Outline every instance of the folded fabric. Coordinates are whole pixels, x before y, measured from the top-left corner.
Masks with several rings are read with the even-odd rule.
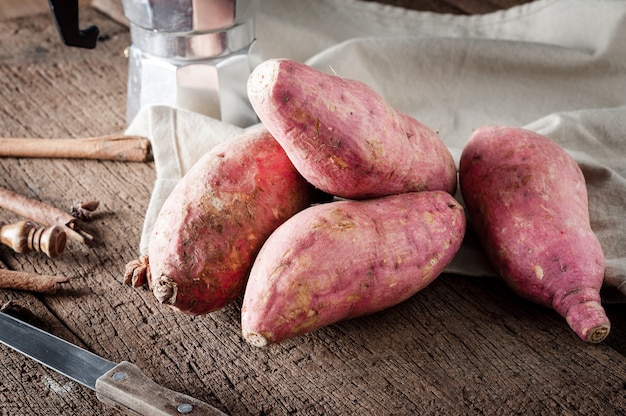
[[[588,184],[592,226],[600,239],[607,259],[606,284],[626,292],[626,221],[622,221],[626,197],[626,139],[623,133],[626,129],[626,42],[626,8],[622,0],[540,0],[500,12],[474,16],[459,16],[420,12],[354,0],[263,0],[257,22],[257,36],[262,59],[284,57],[305,62],[319,69],[362,81],[371,86],[395,108],[412,116],[438,132],[457,160],[473,129],[485,124],[502,124],[524,127],[546,135],[570,152],[582,167]],[[145,221],[140,250],[144,254],[154,218],[171,188],[197,159],[217,143],[234,137],[242,129],[185,110],[156,106],[143,109],[128,129],[128,134],[143,134],[151,139],[155,155],[157,178]],[[472,276],[493,275],[480,247],[470,236],[447,271]]]

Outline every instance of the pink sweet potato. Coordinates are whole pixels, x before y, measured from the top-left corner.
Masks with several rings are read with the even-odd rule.
[[[179,182],[164,204],[158,216],[149,243],[148,255],[149,271],[148,282],[156,298],[161,302],[188,314],[203,314],[222,308],[236,299],[242,292],[253,260],[264,241],[281,223],[310,204],[316,192],[296,170],[278,143],[265,128],[256,127],[248,130],[236,138],[216,147],[200,159]]]
[[[453,194],[456,190],[457,176],[456,168],[450,152],[437,134],[413,118],[390,107],[373,89],[361,82],[324,73],[299,62],[285,59],[271,59],[260,64],[253,72],[248,81],[248,96],[259,118],[281,144],[300,173],[316,187],[333,195],[351,199],[363,199],[413,191],[442,190]]]
[[[465,232],[465,216],[462,206],[448,193],[441,191],[428,191],[401,194],[362,201],[351,200],[337,201],[308,208],[291,217],[269,237],[255,260],[244,295],[242,310],[242,334],[250,344],[260,347],[304,334],[336,322],[376,312],[404,301],[431,283],[451,260],[459,248]]]
[[[494,267],[506,283],[517,293],[525,298],[555,310],[566,319],[569,325],[580,338],[589,342],[600,342],[605,338],[611,328],[602,306],[599,293],[604,277],[604,256],[600,245],[590,225],[585,179],[577,163],[560,147],[546,137],[520,128],[497,126],[485,126],[475,131],[463,151],[460,162],[460,185],[469,216],[469,222],[480,239]]]

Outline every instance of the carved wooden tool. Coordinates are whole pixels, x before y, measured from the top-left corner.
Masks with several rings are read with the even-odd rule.
[[[60,158],[74,158],[121,161],[146,162],[152,159],[150,141],[140,136],[110,135],[97,137],[83,138],[0,138],[0,157]]]
[[[93,236],[79,229],[79,220],[69,213],[37,200],[24,196],[6,188],[0,186],[0,207],[41,224],[50,225],[57,225],[61,227],[68,237],[79,242],[83,243],[87,240],[93,240]]]
[[[67,238],[66,234],[62,227],[55,225],[46,227],[40,226],[30,221],[21,221],[13,224],[7,224],[0,221],[0,242],[12,248],[15,252],[20,253],[31,251],[41,252],[52,258],[59,256],[65,249]]]

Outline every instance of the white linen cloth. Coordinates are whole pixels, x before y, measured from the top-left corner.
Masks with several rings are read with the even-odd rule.
[[[626,296],[626,97],[626,3],[622,0],[539,0],[506,10],[484,15],[464,16],[421,12],[356,0],[262,0],[256,30],[261,58],[289,58],[304,62],[323,71],[363,81],[372,87],[395,108],[414,117],[439,133],[457,161],[464,144],[474,129],[486,124],[503,124],[522,127],[544,134],[566,149],[580,164],[587,180],[592,227],[600,239],[607,262],[605,286],[617,288]],[[154,191],[147,211],[139,251],[145,255],[152,225],[162,203],[174,185],[197,159],[217,143],[235,137],[242,129],[208,117],[175,108],[154,106],[143,109],[129,127],[126,133],[144,135],[152,141],[157,176]],[[468,234],[468,240],[446,271],[471,276],[493,276],[479,245]]]

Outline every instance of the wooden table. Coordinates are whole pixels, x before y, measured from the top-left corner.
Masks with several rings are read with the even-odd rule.
[[[0,185],[57,207],[68,207],[76,200],[100,200],[99,216],[85,227],[96,236],[93,245],[70,241],[62,257],[52,260],[40,254],[16,254],[5,247],[0,248],[0,259],[11,269],[70,276],[71,280],[57,295],[40,295],[8,290],[0,290],[0,303],[11,301],[29,311],[38,326],[113,361],[128,360],[143,368],[147,375],[167,387],[197,397],[233,415],[285,415],[542,414],[617,414],[626,412],[626,308],[622,305],[606,305],[614,328],[605,342],[595,346],[580,341],[556,313],[519,299],[496,280],[443,276],[413,298],[384,312],[330,326],[315,333],[264,349],[248,346],[239,334],[240,302],[201,318],[174,313],[157,303],[149,291],[123,285],[124,264],[137,257],[140,232],[155,177],[154,164],[98,161],[0,158]],[[122,51],[129,43],[128,29],[92,9],[85,9],[81,19],[98,25],[105,37],[92,52],[61,46],[49,14],[0,22],[0,132],[4,137],[83,137],[123,132],[125,124],[126,61]],[[74,414],[79,415],[112,415],[118,412],[100,403],[93,392],[2,346],[0,360],[0,406],[2,415]],[[0,211],[0,219],[7,222],[22,219],[9,212]]]

